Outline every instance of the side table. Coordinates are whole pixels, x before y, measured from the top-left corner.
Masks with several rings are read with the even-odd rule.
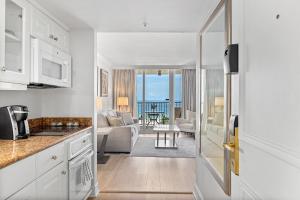
[[[105,148],[107,141],[109,135],[112,129],[113,128],[107,127],[103,128],[98,128],[97,131],[97,137],[102,136],[103,136],[103,138],[98,152],[97,153],[97,163],[100,164],[106,164],[106,163],[109,159],[110,156],[105,156]]]

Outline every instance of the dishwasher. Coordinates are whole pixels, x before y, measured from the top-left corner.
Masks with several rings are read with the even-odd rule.
[[[69,148],[69,200],[84,200],[88,198],[91,192],[92,188],[93,173],[92,172],[92,158],[94,154],[91,143],[91,139],[90,134],[88,134],[70,143]]]

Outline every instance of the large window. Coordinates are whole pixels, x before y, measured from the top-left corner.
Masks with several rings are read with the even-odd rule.
[[[170,109],[175,109],[175,112],[172,112],[174,117],[176,117],[177,111],[181,112],[182,92],[182,81],[181,70],[161,69],[155,69],[151,70],[147,69],[148,70],[138,70],[137,73],[136,83],[137,105],[137,115],[139,119],[140,124],[146,128],[154,126],[156,124],[166,124],[174,120],[170,120],[171,114]],[[174,96],[170,100],[170,95],[172,88]],[[174,77],[174,81],[170,81],[170,77]],[[170,76],[170,73],[174,74],[174,76]],[[171,86],[170,83],[174,83]],[[170,103],[173,102],[173,104]]]

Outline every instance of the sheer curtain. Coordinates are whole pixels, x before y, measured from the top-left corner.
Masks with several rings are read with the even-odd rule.
[[[182,74],[182,82],[183,102],[183,106],[184,116],[186,116],[186,110],[190,110],[191,111],[196,112],[196,70],[194,69],[183,69]]]
[[[113,70],[113,103],[114,109],[118,109],[117,101],[118,97],[128,97],[128,102],[127,111],[132,113],[132,115],[135,115],[136,103],[135,84],[136,77],[135,74],[135,70],[133,69],[125,69],[127,70],[119,69],[115,69],[117,70]]]

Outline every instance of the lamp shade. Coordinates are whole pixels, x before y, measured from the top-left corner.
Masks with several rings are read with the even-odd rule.
[[[100,97],[96,97],[96,107],[99,112],[101,110],[103,105],[102,100]]]
[[[128,101],[128,97],[118,97],[117,101],[117,105],[120,106],[128,106],[129,105]]]
[[[224,97],[215,97],[215,106],[224,106]]]

